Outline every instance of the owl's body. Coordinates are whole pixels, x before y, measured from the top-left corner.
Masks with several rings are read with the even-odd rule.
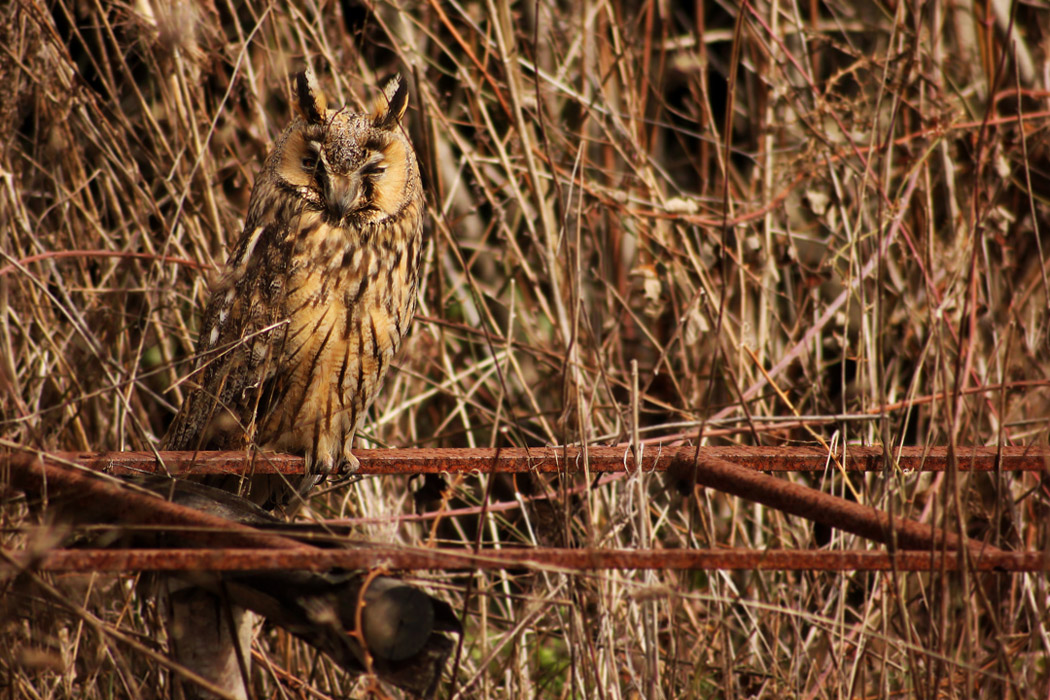
[[[329,110],[310,72],[297,79],[299,117],[281,135],[254,185],[244,230],[208,303],[199,335],[193,385],[164,442],[167,450],[235,449],[251,445],[305,456],[310,474],[324,474],[340,467],[357,468],[350,446],[363,415],[375,397],[414,315],[422,241],[423,196],[415,156],[400,123],[407,101],[406,88],[394,79],[369,116]]]

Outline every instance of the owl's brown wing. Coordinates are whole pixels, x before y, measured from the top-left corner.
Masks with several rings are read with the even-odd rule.
[[[213,292],[203,317],[193,372],[186,380],[191,387],[163,442],[165,450],[237,449],[253,443],[259,416],[266,415],[273,400],[272,389],[279,364],[277,357],[287,325],[282,312],[287,274],[287,227],[276,222],[257,226],[247,226],[228,263],[228,269]]]

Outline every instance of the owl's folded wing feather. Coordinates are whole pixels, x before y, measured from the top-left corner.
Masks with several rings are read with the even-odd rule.
[[[283,275],[261,275],[264,260],[274,258],[285,237],[279,224],[246,227],[231,259],[229,269],[213,292],[204,315],[198,341],[193,373],[186,380],[191,387],[163,442],[164,448],[171,450],[236,449],[255,442],[258,417],[266,415],[273,400],[273,379],[280,362],[273,354],[281,344],[287,321],[282,318]]]

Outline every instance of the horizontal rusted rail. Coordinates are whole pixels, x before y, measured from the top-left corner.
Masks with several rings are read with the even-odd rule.
[[[590,447],[585,451],[577,446],[491,449],[437,448],[358,450],[354,453],[360,461],[359,474],[473,473],[579,473],[586,469],[591,473],[635,471],[637,467],[630,447]],[[151,452],[62,452],[40,455],[50,461],[64,461],[117,476],[163,473],[179,476],[222,473],[269,473],[302,474],[304,465],[301,457],[272,453],[216,452],[160,452],[161,464]],[[826,450],[816,447],[772,447],[718,446],[701,448],[700,454],[761,471],[821,471],[837,467]],[[1015,446],[1001,447],[966,446],[957,448],[954,461],[962,471],[994,471],[998,466],[1004,471],[1046,471],[1050,465],[1050,446]],[[906,471],[945,471],[953,461],[947,447],[906,447],[891,451],[891,465]],[[885,466],[882,447],[849,446],[835,452],[835,458],[849,472],[881,471]],[[693,458],[697,448],[645,446],[640,463],[644,471],[665,471],[672,462]]]
[[[706,550],[600,550],[544,548],[485,550],[478,554],[466,549],[433,549],[382,547],[366,547],[351,549],[324,550],[300,548],[261,551],[256,549],[202,549],[170,550],[144,549],[104,550],[53,550],[32,558],[22,552],[5,551],[3,559],[20,568],[59,572],[207,571],[363,569],[381,567],[391,571],[430,570],[460,571],[512,569],[577,571],[653,569],[676,570],[903,571],[957,571],[965,565],[958,552],[900,551],[892,555],[886,552],[862,550],[829,551],[724,549]],[[969,566],[978,571],[1037,572],[1050,570],[1050,558],[1041,552],[990,552],[970,556]]]

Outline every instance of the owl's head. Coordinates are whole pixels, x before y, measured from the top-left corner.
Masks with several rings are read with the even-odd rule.
[[[304,208],[316,211],[331,226],[380,222],[399,215],[420,188],[414,153],[400,122],[406,110],[408,98],[407,88],[398,76],[391,80],[377,98],[371,114],[358,114],[345,109],[330,109],[312,71],[308,70],[296,75],[295,107],[298,117],[283,133],[270,156],[266,170],[273,176],[277,187],[297,194]]]

